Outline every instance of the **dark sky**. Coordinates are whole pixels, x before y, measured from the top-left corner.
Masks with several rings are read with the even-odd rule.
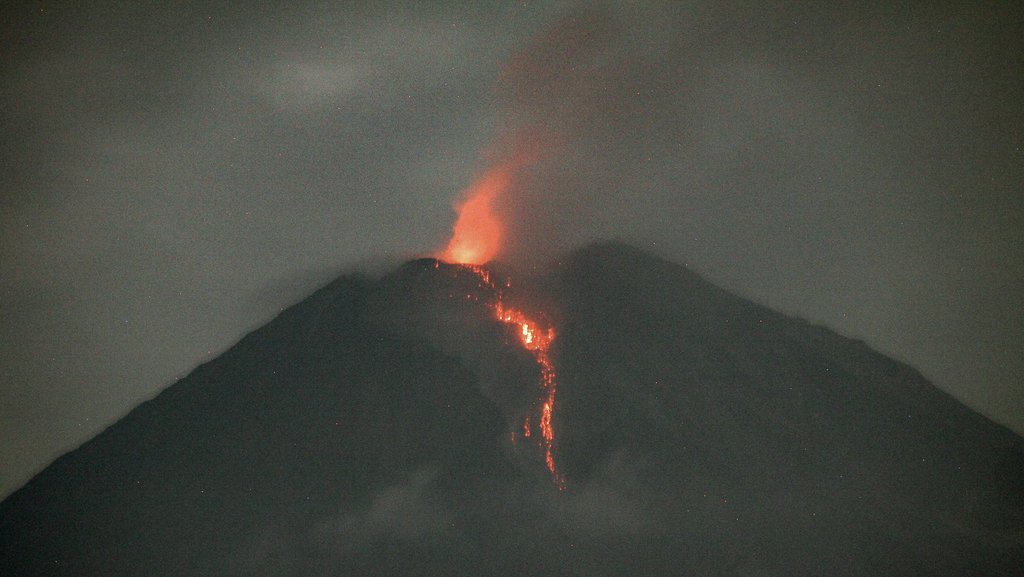
[[[875,7],[833,9],[818,3],[713,2],[615,5],[481,3],[396,9],[344,3],[292,3],[288,8],[229,9],[219,3],[93,2],[75,9],[36,3],[1,8],[0,169],[0,496],[12,490],[55,456],[79,443],[337,274],[352,269],[372,270],[443,246],[453,221],[452,204],[483,168],[526,147],[540,151],[500,206],[513,235],[507,260],[533,265],[588,240],[615,236],[681,262],[745,297],[833,328],[917,367],[936,384],[996,420],[1024,432],[1024,65],[1024,19],[1019,3],[880,3]]]

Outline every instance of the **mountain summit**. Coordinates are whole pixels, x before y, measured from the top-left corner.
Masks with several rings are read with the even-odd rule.
[[[907,367],[855,341],[732,295],[686,269],[622,244],[606,243],[579,249],[528,280],[508,278],[498,266],[474,267],[421,258],[380,279],[341,276],[41,472],[0,505],[0,575],[553,575],[1024,575],[1024,440],[963,406]],[[549,453],[556,460],[565,490],[553,483],[536,425],[543,370],[514,323],[494,316],[498,309],[526,311],[537,325],[550,326],[550,360],[558,371]]]

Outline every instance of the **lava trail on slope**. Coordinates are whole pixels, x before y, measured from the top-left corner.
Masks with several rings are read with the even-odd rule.
[[[531,354],[540,372],[539,387],[541,393],[533,410],[524,420],[522,427],[522,438],[530,439],[534,437],[533,431],[539,428],[540,434],[538,442],[544,450],[545,462],[554,484],[561,490],[566,489],[565,479],[556,464],[556,441],[553,420],[557,387],[557,372],[551,356],[551,347],[557,333],[552,326],[542,327],[538,321],[530,317],[520,309],[506,304],[501,287],[493,281],[491,273],[483,265],[465,264],[456,264],[456,266],[475,275],[479,280],[479,288],[488,290],[493,293],[493,302],[487,303],[495,319],[504,324],[513,328],[517,335],[520,345]],[[506,280],[504,287],[510,286],[511,280]]]

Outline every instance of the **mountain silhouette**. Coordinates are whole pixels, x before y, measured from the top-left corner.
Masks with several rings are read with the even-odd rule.
[[[1024,575],[1024,440],[937,390],[915,370],[834,332],[773,311],[717,288],[687,269],[619,243],[586,246],[530,277],[507,276],[499,264],[488,267],[507,299],[557,327],[552,355],[557,366],[556,454],[567,488],[552,484],[538,443],[523,437],[519,427],[537,399],[538,366],[484,304],[493,295],[470,270],[429,259],[413,260],[380,279],[343,275],[53,463],[0,504],[0,575],[716,575]]]

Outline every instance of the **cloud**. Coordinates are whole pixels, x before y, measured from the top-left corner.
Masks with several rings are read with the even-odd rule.
[[[642,503],[643,489],[638,477],[642,463],[637,462],[625,451],[618,451],[610,456],[583,485],[574,486],[571,491],[552,495],[546,493],[541,496],[554,523],[578,539],[600,540],[621,538],[627,536],[632,538],[663,529],[656,513]]]
[[[444,507],[432,500],[431,493],[440,474],[439,469],[427,467],[416,470],[405,483],[388,486],[380,490],[372,497],[369,505],[361,510],[343,513],[337,517],[323,521],[312,533],[312,539],[316,545],[338,556],[362,550],[375,543],[386,541],[398,541],[420,544],[428,543],[435,539],[441,539],[450,529],[451,515]]]

